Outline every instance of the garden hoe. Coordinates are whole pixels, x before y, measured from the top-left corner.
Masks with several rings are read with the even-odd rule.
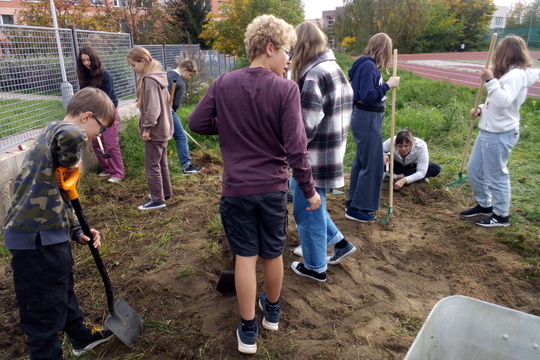
[[[234,272],[235,266],[235,255],[233,252],[233,256],[232,269],[234,270],[222,270],[216,288],[217,291],[224,294],[235,292],[235,270]]]
[[[105,152],[103,145],[99,136],[96,138],[101,152],[102,152],[102,156],[104,159],[108,159],[112,156],[106,153]]]
[[[135,338],[141,334],[143,329],[143,319],[122,299],[118,299],[115,305],[111,282],[108,275],[98,249],[91,246],[91,240],[88,244],[105,286],[108,306],[110,315],[105,322],[105,326],[111,330],[126,346],[133,348]],[[80,169],[73,171],[69,171],[64,167],[58,167],[56,170],[56,180],[60,189],[66,193],[74,209],[84,234],[92,240],[92,235],[78,198],[77,187],[80,176]]]
[[[476,121],[476,119],[471,119],[469,130],[461,162],[459,175],[459,179],[447,185],[447,187],[452,187],[457,185],[461,185],[465,184],[468,180],[468,176],[463,176],[465,165],[472,136]],[[488,55],[484,69],[488,69],[491,65],[492,57],[495,46],[497,40],[498,34],[494,33],[492,37],[489,49]],[[480,85],[475,104],[474,109],[478,109],[483,93],[485,81],[481,80]]]
[[[390,216],[393,212],[393,190],[394,158],[394,142],[395,144],[394,136],[396,99],[396,88],[392,88],[392,102],[391,113],[390,150],[390,159],[389,161],[390,165],[389,188],[389,195],[390,195],[388,212],[385,218],[381,219],[381,224],[385,225],[388,223]],[[398,53],[397,49],[394,49],[393,60],[393,77],[397,76],[397,59]]]

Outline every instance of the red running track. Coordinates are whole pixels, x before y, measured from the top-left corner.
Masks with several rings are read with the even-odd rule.
[[[411,71],[415,74],[424,77],[442,81],[448,81],[454,84],[467,86],[475,88],[480,87],[480,73],[481,65],[476,65],[456,64],[456,68],[462,67],[464,70],[455,69],[450,69],[434,66],[421,65],[407,62],[413,60],[428,60],[451,61],[462,61],[465,63],[469,60],[475,60],[475,64],[480,64],[484,63],[487,58],[487,52],[458,52],[456,53],[442,53],[420,54],[406,54],[398,55],[398,67],[405,70]],[[540,82],[537,82],[528,88],[528,96],[535,97],[540,97]],[[531,51],[530,54],[535,59],[540,59],[540,51]],[[470,69],[477,69],[477,71],[470,71]],[[478,60],[484,61],[479,63]]]

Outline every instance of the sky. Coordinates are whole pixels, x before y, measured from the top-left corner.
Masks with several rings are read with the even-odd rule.
[[[305,19],[318,19],[322,18],[322,11],[331,10],[335,9],[336,7],[343,6],[343,0],[303,0],[305,12]],[[495,4],[501,6],[510,6],[518,0],[494,0]]]

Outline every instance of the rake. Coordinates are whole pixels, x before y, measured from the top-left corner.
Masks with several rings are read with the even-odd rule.
[[[464,175],[465,164],[467,157],[472,136],[476,121],[476,119],[471,119],[469,130],[461,162],[459,175],[459,179],[455,181],[448,184],[447,187],[450,187],[462,185],[468,182],[468,177]],[[488,55],[484,69],[488,69],[491,65],[492,57],[498,35],[497,33],[494,33],[492,37],[489,49]],[[484,86],[485,82],[481,81],[475,104],[474,109],[478,109],[483,94]]]
[[[392,88],[392,101],[391,114],[390,147],[390,166],[389,187],[389,191],[390,195],[388,212],[386,216],[381,220],[381,224],[385,225],[388,223],[390,216],[393,212],[393,185],[394,163],[394,136],[396,99],[396,88]],[[393,77],[397,76],[397,59],[398,53],[397,49],[394,49],[393,60]]]

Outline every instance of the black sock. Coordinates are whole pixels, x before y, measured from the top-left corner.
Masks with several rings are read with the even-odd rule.
[[[338,249],[342,249],[346,247],[348,243],[348,242],[344,237],[340,242],[336,243],[335,246]]]
[[[279,309],[279,298],[277,302],[273,303],[269,302],[268,300],[268,298],[265,306],[268,311],[275,311]]]
[[[256,326],[256,317],[251,320],[246,320],[242,318],[241,319],[242,327],[242,331],[255,331],[254,327]]]

